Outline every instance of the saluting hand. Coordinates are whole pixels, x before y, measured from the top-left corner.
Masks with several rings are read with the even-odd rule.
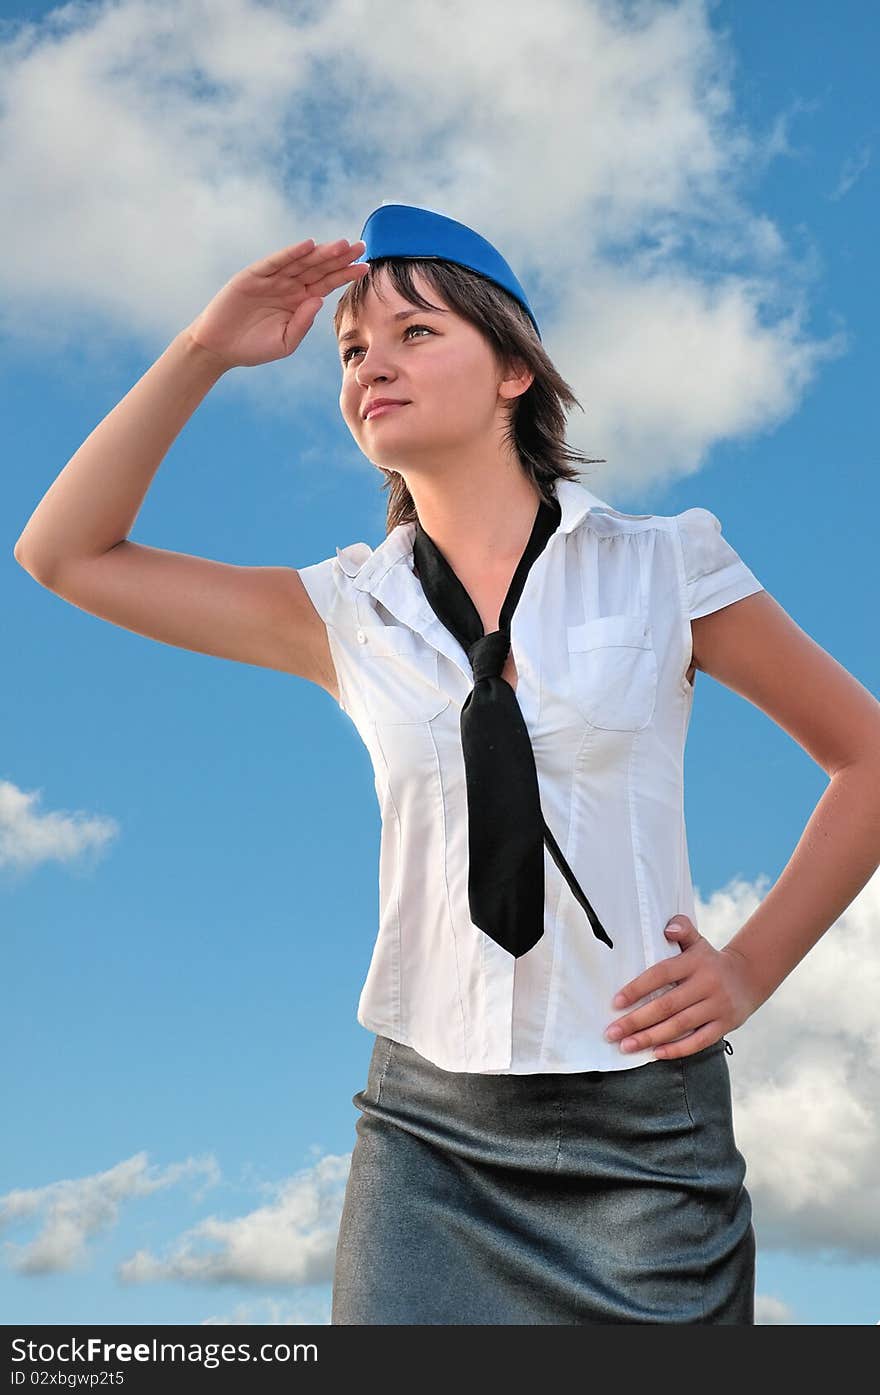
[[[369,273],[369,264],[355,261],[366,248],[362,239],[352,244],[345,238],[315,246],[313,238],[294,244],[258,260],[235,274],[188,327],[190,338],[226,369],[238,366],[255,366],[291,356],[307,334],[327,294],[348,282],[358,281]]]
[[[729,1031],[741,1025],[763,1002],[756,988],[747,962],[740,953],[728,947],[718,950],[701,935],[689,917],[681,913],[670,920],[664,934],[679,945],[679,953],[652,966],[622,988],[611,1005],[621,1008],[636,1003],[648,994],[669,985],[675,985],[645,1005],[627,1012],[606,1029],[606,1039],[618,1039],[623,1051],[654,1048],[654,1057],[676,1058],[696,1053],[722,1038]]]

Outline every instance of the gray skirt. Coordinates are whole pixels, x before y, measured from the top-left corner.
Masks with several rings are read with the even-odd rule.
[[[337,1243],[330,1324],[341,1325],[664,1323],[754,1324],[755,1241],[750,1197],[744,1185],[746,1165],[734,1139],[729,1073],[723,1040],[685,1057],[658,1060],[620,1071],[496,1075],[444,1071],[407,1046],[379,1034],[373,1049],[366,1086],[351,1098],[359,1112]]]

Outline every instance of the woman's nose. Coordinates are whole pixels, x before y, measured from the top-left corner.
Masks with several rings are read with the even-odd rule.
[[[394,375],[393,360],[393,355],[388,351],[383,352],[377,344],[367,348],[363,348],[355,367],[355,378],[362,385],[370,384],[379,374],[385,377]]]
[[[356,373],[356,380],[361,387],[366,387],[378,379],[387,380],[390,375],[388,369],[382,367],[378,359],[374,358],[369,365],[365,365],[363,360]]]

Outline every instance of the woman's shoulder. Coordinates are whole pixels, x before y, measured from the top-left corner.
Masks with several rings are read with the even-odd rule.
[[[599,531],[610,533],[617,531],[649,532],[653,530],[682,534],[687,538],[706,538],[720,533],[722,528],[720,518],[706,507],[690,506],[676,513],[665,514],[629,512],[607,505],[589,510],[588,520],[593,527]]]
[[[606,505],[601,508],[591,509],[585,521],[594,532],[607,536],[622,533],[649,533],[653,531],[670,532],[675,526],[675,516],[657,514],[629,512]]]

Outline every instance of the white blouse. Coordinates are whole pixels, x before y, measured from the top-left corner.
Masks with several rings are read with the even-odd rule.
[[[628,1069],[654,1060],[650,1047],[627,1053],[603,1039],[604,1028],[621,1013],[610,1000],[623,985],[660,960],[680,952],[662,933],[673,914],[684,913],[696,922],[684,816],[683,756],[694,691],[686,676],[692,658],[691,621],[764,588],[722,535],[718,517],[701,507],[670,516],[621,514],[576,481],[556,480],[561,523],[531,566],[510,626],[518,700],[534,751],[543,816],[615,947],[600,942],[545,846],[545,934],[518,960],[473,924],[469,916],[467,806],[459,712],[474,682],[466,652],[435,615],[413,570],[414,523],[398,524],[377,548],[357,542],[298,572],[327,630],[343,710],[354,724],[371,757],[381,818],[378,934],[356,1012],[361,1026],[411,1047],[443,1070],[497,1074]]]

